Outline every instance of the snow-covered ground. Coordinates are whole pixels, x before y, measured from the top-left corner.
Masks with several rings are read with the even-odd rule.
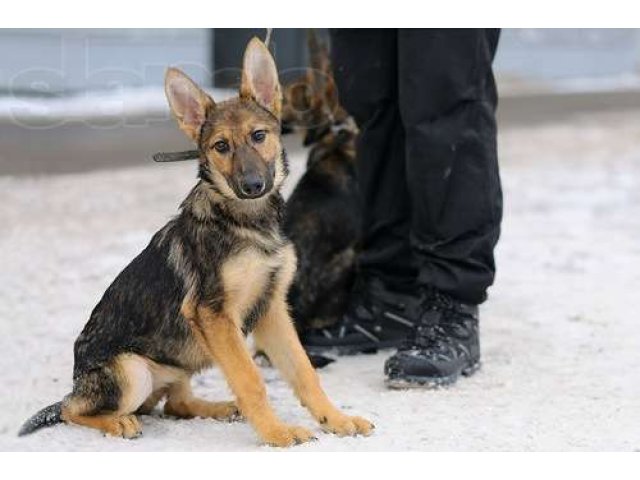
[[[640,112],[576,118],[569,123],[504,129],[499,139],[505,196],[504,232],[497,251],[499,276],[482,311],[483,369],[474,376],[440,391],[389,391],[383,386],[382,365],[388,353],[341,359],[320,372],[325,388],[341,408],[370,418],[378,426],[372,437],[343,439],[319,433],[319,441],[294,448],[299,450],[640,450]],[[142,418],[144,437],[133,441],[103,437],[98,431],[63,424],[20,439],[14,435],[22,422],[39,408],[60,399],[71,387],[72,343],[104,289],[174,211],[194,180],[194,164],[156,165],[130,169],[32,178],[0,178],[0,384],[0,450],[266,450],[247,423],[230,424],[200,419],[177,421],[156,415]],[[273,369],[263,370],[273,404],[283,419],[319,430]],[[231,396],[219,372],[214,370],[195,378],[196,392],[209,399],[224,399]],[[304,154],[292,155],[294,170],[299,173]]]

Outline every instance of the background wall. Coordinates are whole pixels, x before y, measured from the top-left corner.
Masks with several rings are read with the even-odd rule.
[[[164,71],[168,64],[179,64],[198,81],[205,82],[209,77],[208,71],[212,48],[212,31],[203,29],[0,29],[0,92],[19,94],[51,94],[88,89],[113,88],[123,86],[138,87],[152,85],[161,85]]]
[[[89,89],[106,89],[160,85],[166,64],[180,65],[198,81],[211,83],[212,71],[217,71],[217,85],[225,86],[234,80],[233,68],[238,66],[246,40],[253,35],[264,36],[266,29],[67,29],[49,29],[27,30],[9,29],[0,31],[0,92],[18,94],[52,94]],[[582,90],[640,86],[640,29],[504,29],[495,65],[498,76],[507,89],[542,90]],[[275,29],[274,34],[274,49],[281,69],[304,66],[306,62],[305,29]]]

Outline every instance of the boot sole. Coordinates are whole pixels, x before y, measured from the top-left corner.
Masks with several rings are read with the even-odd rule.
[[[303,345],[307,353],[313,355],[320,355],[333,354],[339,356],[351,356],[361,354],[374,354],[381,350],[393,349],[400,347],[403,343],[405,339],[390,341],[362,345],[326,346],[313,346]]]
[[[406,376],[394,378],[388,378],[385,380],[385,384],[388,388],[396,390],[407,389],[436,389],[454,384],[458,379],[460,375],[467,377],[472,375],[479,370],[481,365],[479,361],[462,369],[460,373],[456,373],[446,377],[433,377],[411,376]]]

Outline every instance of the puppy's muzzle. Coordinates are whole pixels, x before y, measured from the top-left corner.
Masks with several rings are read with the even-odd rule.
[[[241,194],[243,198],[250,199],[257,198],[261,196],[265,193],[266,187],[266,182],[264,178],[258,174],[253,173],[244,176],[239,183],[239,189]]]

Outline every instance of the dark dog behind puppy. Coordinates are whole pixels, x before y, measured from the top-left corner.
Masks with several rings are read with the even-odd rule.
[[[304,136],[304,146],[312,146],[308,155],[307,169],[286,204],[284,223],[285,234],[294,244],[298,258],[298,269],[288,296],[297,330],[301,333],[307,329],[327,326],[335,323],[345,310],[355,273],[355,260],[361,225],[361,213],[355,167],[355,142],[357,130],[352,119],[340,105],[332,75],[327,48],[319,43],[312,29],[309,33],[309,47],[311,66],[304,77],[286,87],[284,92],[283,127],[301,131]]]

